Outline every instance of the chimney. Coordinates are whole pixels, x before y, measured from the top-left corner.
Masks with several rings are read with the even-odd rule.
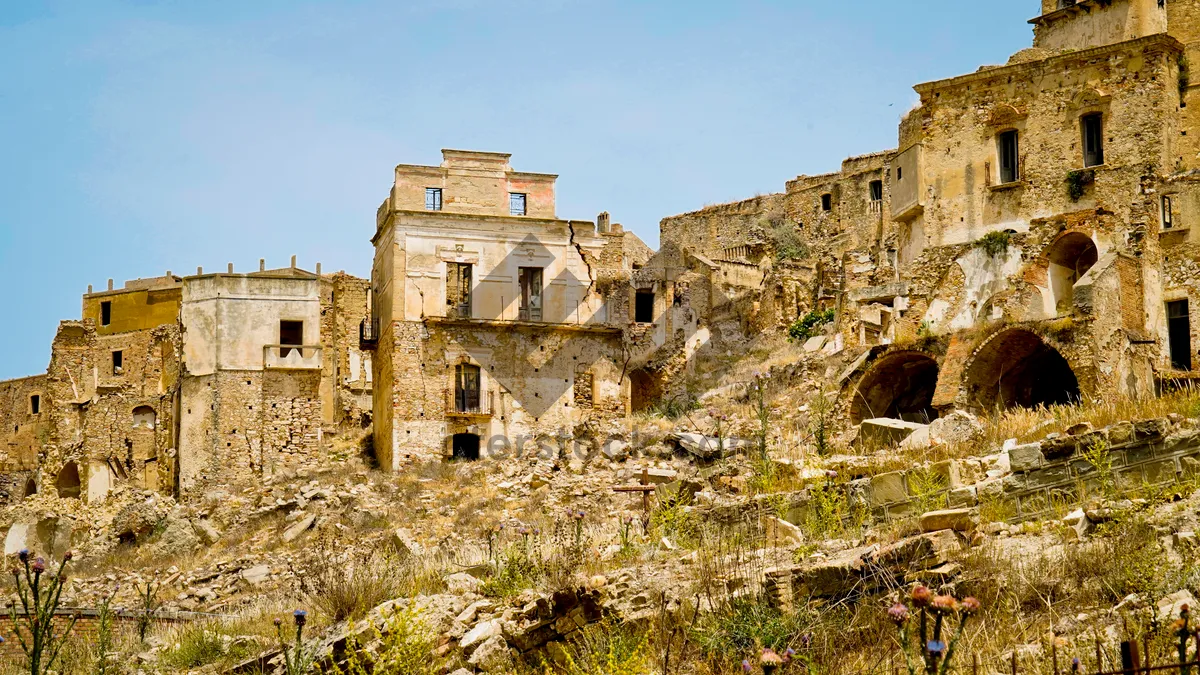
[[[228,265],[227,269],[227,273],[231,274],[234,273],[234,265],[231,261]]]
[[[265,259],[261,258],[260,257],[259,264],[259,271],[261,272],[265,271]]]
[[[174,275],[172,275],[172,271],[168,269],[166,272],[165,276],[168,278],[170,278]]]
[[[317,276],[321,276],[321,263],[317,262],[315,266],[315,272]]]
[[[297,256],[292,254],[290,262],[290,266],[293,270],[294,269],[296,268]]]
[[[610,214],[607,212],[602,212],[597,217],[597,232],[602,233],[608,233],[610,228]]]
[[[199,275],[203,275],[203,267],[198,265],[196,274]]]
[[[108,291],[112,291],[114,287],[114,283],[112,278],[107,279],[107,289]]]
[[[88,294],[92,294],[93,292],[93,287],[90,283],[87,288],[87,292]]]

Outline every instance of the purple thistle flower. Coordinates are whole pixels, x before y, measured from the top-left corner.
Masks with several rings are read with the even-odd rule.
[[[71,561],[74,556],[74,551],[69,550],[64,554],[63,559],[64,563]]]
[[[18,554],[19,559],[22,563],[27,562],[31,554],[30,549],[25,548],[20,550]]]
[[[281,627],[282,623],[282,619],[276,617],[273,621],[274,626],[277,628]]]
[[[898,625],[905,623],[909,618],[910,614],[908,609],[903,603],[897,603],[888,610],[888,618]]]
[[[743,672],[747,673],[751,672],[752,667],[748,660],[743,660],[742,664],[742,668]]]
[[[36,574],[39,574],[44,572],[46,568],[45,562],[43,558],[38,557],[31,566],[32,571]]]
[[[1072,670],[1075,672],[1082,672],[1082,667],[1081,660],[1076,656],[1072,661]]]
[[[298,627],[302,627],[306,624],[307,618],[307,614],[306,610],[296,609],[293,614],[295,623]]]

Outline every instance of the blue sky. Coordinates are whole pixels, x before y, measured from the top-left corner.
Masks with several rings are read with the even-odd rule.
[[[511,152],[517,170],[558,173],[558,216],[590,220],[603,209],[655,247],[661,217],[782,188],[791,176],[835,170],[843,157],[894,147],[898,119],[916,100],[912,84],[973,71],[1029,45],[1038,0],[974,3],[946,0],[771,1],[493,0],[280,1],[171,0],[0,0],[0,280],[9,290],[0,338],[0,379],[44,372],[58,320],[77,319],[85,286],[205,267],[283,265],[296,253],[301,266],[368,276],[375,209],[388,192],[395,163],[437,164],[443,147]]]

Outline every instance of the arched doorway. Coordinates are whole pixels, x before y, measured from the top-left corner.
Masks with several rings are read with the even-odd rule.
[[[26,482],[24,488],[24,497],[31,497],[37,493],[37,487],[36,480],[31,476]]]
[[[856,386],[850,406],[851,421],[856,425],[866,419],[885,417],[920,423],[927,423],[937,418],[938,414],[932,405],[939,372],[937,362],[926,353],[904,350],[891,352],[882,356],[867,370]]]
[[[480,445],[481,441],[480,436],[470,433],[459,433],[452,436],[452,459],[456,461],[461,460],[466,460],[472,461],[480,459]]]
[[[1079,280],[1098,261],[1098,250],[1091,238],[1079,232],[1070,232],[1058,238],[1049,248],[1046,255],[1048,262],[1047,279],[1055,305],[1056,312],[1060,314],[1070,312],[1073,300],[1073,287]]]
[[[963,384],[969,407],[984,411],[1021,407],[1030,408],[1071,403],[1080,399],[1080,391],[1077,379],[1066,359],[1055,349],[1030,330],[1011,328],[996,333],[977,349],[970,362],[964,369]]]
[[[66,463],[58,473],[55,484],[58,494],[60,498],[79,498],[81,493],[81,485],[80,476],[77,464],[72,461]]]
[[[153,430],[156,425],[156,413],[153,407],[144,405],[135,407],[132,411],[132,423],[134,428],[147,429]]]

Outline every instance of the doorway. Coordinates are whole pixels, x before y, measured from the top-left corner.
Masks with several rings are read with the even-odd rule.
[[[1189,304],[1187,299],[1167,302],[1167,311],[1169,350],[1172,368],[1179,370],[1190,371],[1192,367]]]
[[[480,455],[480,438],[478,435],[469,433],[457,433],[452,438],[452,460],[456,461],[463,460],[474,461],[479,459]]]

